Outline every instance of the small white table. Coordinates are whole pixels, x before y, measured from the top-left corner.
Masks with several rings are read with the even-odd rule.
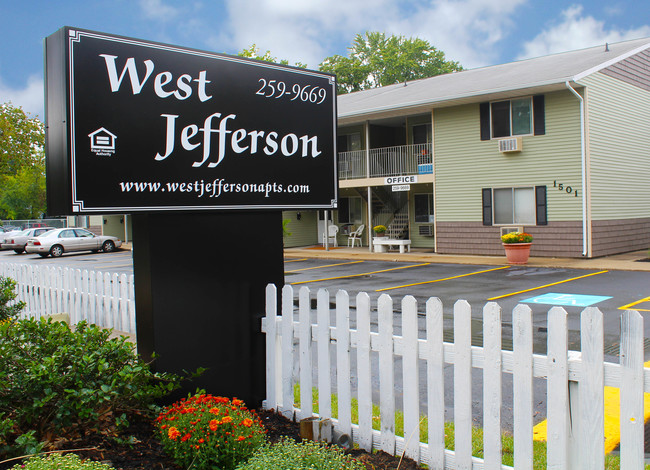
[[[410,253],[411,240],[407,239],[392,239],[385,237],[373,237],[373,243],[375,252],[386,252],[389,247],[395,246],[399,246],[400,253],[405,253],[405,246]]]

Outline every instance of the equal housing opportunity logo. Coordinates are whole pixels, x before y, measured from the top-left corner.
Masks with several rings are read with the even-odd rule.
[[[98,156],[112,156],[115,152],[115,148],[117,136],[112,133],[103,127],[87,135],[90,137],[90,150]]]

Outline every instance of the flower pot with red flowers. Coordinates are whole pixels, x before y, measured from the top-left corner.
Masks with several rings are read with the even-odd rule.
[[[501,236],[502,243],[505,250],[507,261],[509,264],[522,265],[527,263],[530,255],[530,251],[533,239],[531,234],[520,232],[511,232]]]

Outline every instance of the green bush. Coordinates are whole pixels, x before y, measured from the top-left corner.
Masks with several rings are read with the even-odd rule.
[[[16,317],[25,306],[25,302],[13,302],[17,295],[15,292],[16,281],[10,278],[0,276],[0,323],[13,318]]]
[[[363,470],[367,468],[362,463],[343,453],[341,449],[310,441],[304,441],[300,443],[285,438],[274,444],[261,447],[247,462],[239,466],[237,470],[348,470]]]
[[[252,455],[255,450],[265,442],[265,430],[259,418],[254,412],[247,409],[241,400],[202,394],[189,397],[173,404],[162,412],[156,420],[161,440],[166,451],[176,463],[186,468],[230,470]]]
[[[11,470],[97,470],[113,470],[113,468],[103,463],[89,460],[83,461],[75,454],[51,454],[47,456],[40,456],[32,457],[23,464],[17,464],[12,467]]]
[[[174,375],[154,373],[138,358],[133,346],[125,338],[109,339],[110,331],[80,322],[73,331],[63,322],[27,319],[0,325],[0,456],[34,449],[37,443],[50,441],[62,437],[74,437],[89,433],[114,434],[119,427],[128,425],[128,418],[139,414],[153,417],[156,410],[155,401],[178,387],[180,378]]]

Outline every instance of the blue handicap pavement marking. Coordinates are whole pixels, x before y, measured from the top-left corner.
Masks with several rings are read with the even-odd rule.
[[[546,304],[560,306],[569,306],[586,307],[603,301],[612,298],[611,296],[581,295],[577,294],[555,293],[549,293],[523,300],[520,302],[529,303]]]

